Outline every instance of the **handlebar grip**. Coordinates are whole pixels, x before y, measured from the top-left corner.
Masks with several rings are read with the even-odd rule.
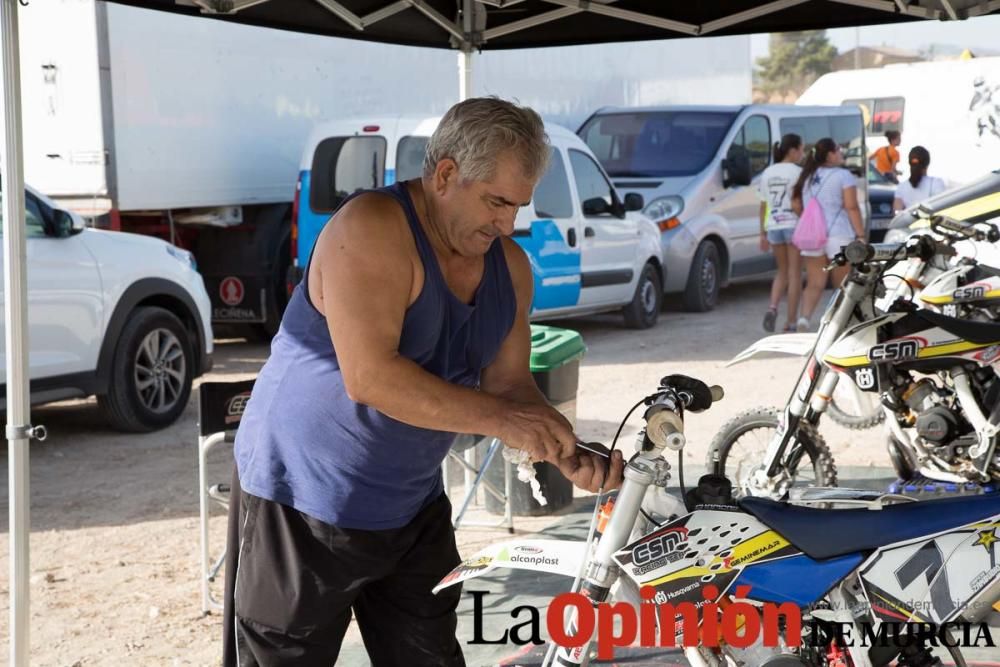
[[[683,421],[677,413],[665,406],[654,406],[646,417],[647,425],[646,434],[650,441],[658,446],[676,450],[682,449],[686,441],[683,432]]]
[[[847,262],[853,265],[857,265],[862,264],[872,258],[874,250],[872,246],[863,241],[856,240],[851,242],[842,248],[842,252]]]

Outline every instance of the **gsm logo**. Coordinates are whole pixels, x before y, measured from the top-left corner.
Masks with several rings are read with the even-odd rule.
[[[893,341],[882,344],[876,345],[869,349],[868,354],[868,359],[873,362],[894,361],[917,358],[919,347],[917,341],[910,339]]]
[[[970,286],[960,287],[955,290],[952,296],[955,301],[982,299],[985,295],[985,287],[980,285],[981,286]]]
[[[683,541],[683,536],[677,532],[669,532],[648,542],[636,546],[632,551],[633,563],[637,565],[641,565],[662,557],[674,551],[677,545]]]

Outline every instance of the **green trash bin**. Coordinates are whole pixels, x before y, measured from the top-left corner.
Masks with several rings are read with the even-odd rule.
[[[557,409],[575,426],[577,393],[579,377],[579,366],[586,349],[580,334],[571,330],[547,326],[531,325],[531,340],[530,369],[537,385],[552,405]],[[547,463],[535,464],[536,475],[548,504],[542,506],[532,496],[530,486],[517,480],[515,467],[505,461],[499,453],[494,458],[486,472],[486,477],[497,489],[503,489],[503,465],[510,466],[514,480],[512,487],[512,512],[518,516],[540,516],[549,514],[568,505],[574,496],[571,482],[564,477],[554,465]],[[485,494],[487,511],[502,515],[504,511],[503,504],[491,494]]]

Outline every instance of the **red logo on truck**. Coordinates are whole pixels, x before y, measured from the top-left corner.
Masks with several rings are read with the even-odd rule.
[[[221,281],[219,289],[219,293],[220,297],[225,304],[229,306],[236,306],[243,302],[244,294],[244,287],[242,281],[236,277],[230,276]]]

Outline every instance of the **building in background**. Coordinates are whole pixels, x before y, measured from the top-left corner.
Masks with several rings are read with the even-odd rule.
[[[832,71],[880,67],[891,64],[908,63],[924,60],[920,53],[906,49],[884,46],[862,46],[838,54],[832,61]]]

